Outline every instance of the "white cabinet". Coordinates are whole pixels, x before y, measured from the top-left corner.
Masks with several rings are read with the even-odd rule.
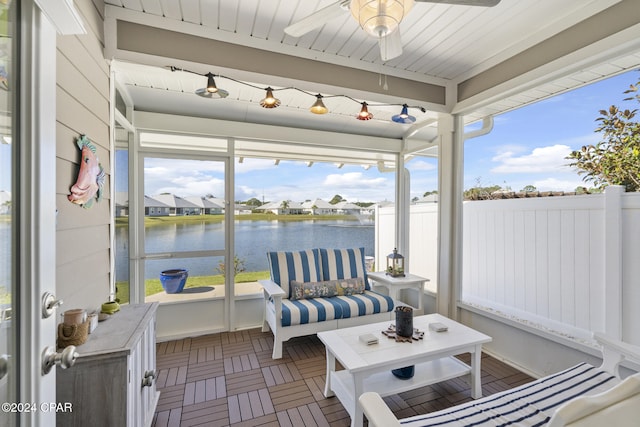
[[[74,366],[65,370],[57,368],[57,401],[61,403],[70,402],[72,406],[72,412],[58,412],[57,417],[57,426],[129,426],[134,427],[151,425],[159,394],[155,386],[155,318],[158,303],[146,304],[126,305],[104,322],[100,322],[85,344],[77,347],[79,355]]]

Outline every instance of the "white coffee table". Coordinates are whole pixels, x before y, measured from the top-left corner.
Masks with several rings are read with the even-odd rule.
[[[410,343],[398,342],[385,336],[381,332],[387,329],[393,321],[322,332],[317,334],[326,347],[327,370],[324,394],[328,397],[336,395],[351,417],[351,427],[363,425],[363,409],[357,403],[359,396],[365,392],[374,391],[383,396],[395,394],[471,373],[471,394],[474,399],[482,397],[480,368],[482,344],[493,340],[488,336],[438,314],[431,314],[414,317],[414,328],[424,332],[424,339]],[[415,375],[410,379],[402,380],[392,375],[391,370],[415,364]],[[370,333],[379,338],[379,343],[367,346],[359,340],[359,335]],[[439,333],[429,330],[428,325],[433,322],[441,322],[448,326],[448,331]],[[470,366],[452,356],[465,353],[472,353]],[[345,369],[336,372],[336,359]]]

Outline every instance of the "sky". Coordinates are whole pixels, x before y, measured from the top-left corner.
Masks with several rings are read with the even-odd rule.
[[[566,156],[572,151],[585,145],[598,143],[601,135],[595,132],[599,110],[606,109],[611,105],[632,109],[638,107],[637,101],[622,101],[630,95],[622,93],[640,79],[640,72],[632,71],[536,103],[495,117],[493,131],[488,135],[468,140],[465,144],[465,164],[464,185],[466,189],[477,185],[486,186],[496,185],[518,191],[527,185],[532,185],[541,191],[572,191],[579,186],[590,187],[574,169],[567,166]]]
[[[496,185],[518,191],[531,184],[541,191],[573,191],[576,187],[586,185],[576,171],[567,166],[566,156],[573,150],[599,141],[599,134],[595,133],[599,111],[613,104],[624,108],[638,108],[637,101],[622,101],[626,96],[623,92],[640,79],[640,71],[631,71],[495,117],[494,129],[487,135],[465,141],[464,188]],[[266,201],[290,200],[299,202],[319,198],[329,201],[337,193],[350,202],[375,202],[394,199],[395,174],[378,172],[375,166],[366,171],[360,166],[346,165],[340,168],[333,164],[315,163],[311,168],[301,162],[282,161],[276,167],[272,160],[246,159],[240,164],[236,158],[235,199],[244,201],[253,197]],[[184,197],[211,195],[224,198],[224,177],[221,163],[179,160],[149,159],[145,165],[146,174],[145,194],[150,195],[168,192]],[[415,158],[405,164],[411,175],[411,197],[420,197],[424,192],[437,190],[437,159]],[[11,145],[0,144],[0,190],[9,191],[10,159]],[[120,151],[116,156],[116,190],[121,191],[127,180],[125,162]]]

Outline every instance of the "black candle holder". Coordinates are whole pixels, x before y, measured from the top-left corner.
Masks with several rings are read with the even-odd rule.
[[[413,337],[414,333],[413,322],[413,309],[408,306],[399,306],[395,308],[396,320],[395,330],[397,335],[403,337]],[[392,370],[393,375],[401,379],[409,379],[413,377],[415,372],[415,365],[409,366]]]

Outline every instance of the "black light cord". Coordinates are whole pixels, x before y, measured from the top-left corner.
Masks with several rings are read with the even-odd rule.
[[[342,97],[350,100],[360,105],[365,104],[371,107],[382,107],[391,106],[402,107],[406,106],[408,108],[417,109],[423,113],[426,113],[426,109],[421,106],[411,106],[406,104],[390,103],[374,103],[372,104],[365,101],[360,101],[348,95],[341,94],[331,95],[323,95],[319,93],[314,93],[292,86],[288,87],[274,88],[270,86],[266,87],[262,87],[226,76],[218,74],[209,73],[203,74],[186,69],[173,66],[167,67],[173,72],[179,71],[194,74],[206,78],[210,74],[214,77],[225,79],[256,89],[265,91],[271,89],[273,92],[287,90],[294,90],[305,94],[311,97],[317,98],[319,96],[323,99]]]

